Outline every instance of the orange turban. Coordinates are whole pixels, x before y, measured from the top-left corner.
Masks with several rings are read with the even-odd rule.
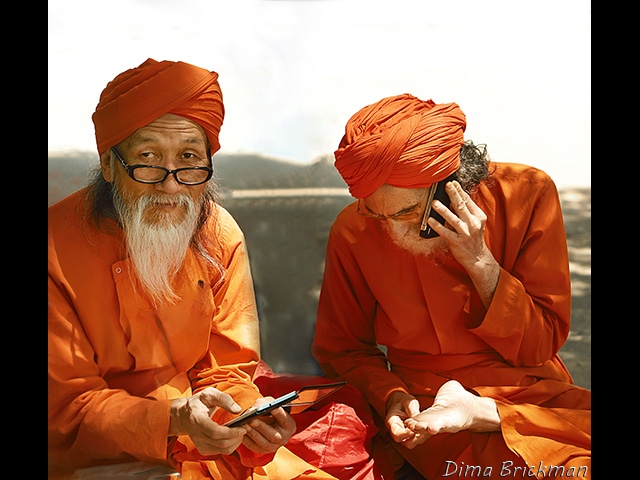
[[[351,117],[347,123],[344,135],[335,154],[335,166],[349,187],[350,194],[356,198],[366,198],[385,183],[402,188],[424,188],[447,177],[459,169],[460,161],[460,148],[464,142],[463,134],[466,127],[465,115],[455,103],[435,104],[432,100],[424,101],[409,94],[403,94],[385,98],[362,109]]]
[[[159,62],[150,58],[136,68],[130,69],[116,76],[104,89],[92,118],[94,124],[98,153],[102,153],[127,138],[138,129],[147,125],[166,113],[172,113],[194,121],[203,127],[210,142],[213,154],[220,148],[218,137],[224,118],[224,108],[217,73],[182,62],[163,61]]]

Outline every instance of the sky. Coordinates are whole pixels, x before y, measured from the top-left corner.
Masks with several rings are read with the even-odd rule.
[[[407,93],[439,103],[457,102],[467,118],[466,138],[486,145],[494,161],[524,163],[546,170],[560,188],[591,186],[591,4],[583,0],[539,0],[533,3],[509,0],[385,0],[49,0],[48,5],[48,153],[75,150],[96,152],[92,116],[102,90],[118,73],[142,64],[146,59],[183,61],[218,72],[226,113],[220,136],[221,153],[257,153],[294,162],[307,163],[335,152],[349,118],[361,108],[388,96]]]

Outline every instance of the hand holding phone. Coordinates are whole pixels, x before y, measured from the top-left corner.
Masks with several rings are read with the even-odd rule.
[[[430,189],[420,229],[420,236],[424,238],[433,238],[440,235],[426,222],[430,216],[443,225],[446,223],[444,218],[432,208],[432,201],[438,199],[445,207],[450,208],[450,199],[444,188],[448,182],[455,180],[457,176],[455,172],[448,177],[432,185]]]
[[[269,414],[269,412],[279,407],[283,407],[291,414],[299,413],[319,402],[348,382],[345,381],[335,383],[305,386],[298,390],[290,392],[268,403],[258,407],[252,407],[246,410],[237,417],[223,424],[229,427],[239,426],[250,421],[254,418]]]
[[[297,392],[293,391],[259,407],[252,407],[246,410],[237,417],[224,424],[226,426],[232,427],[241,425],[249,421],[254,418],[267,414],[274,409],[285,405],[297,396]]]

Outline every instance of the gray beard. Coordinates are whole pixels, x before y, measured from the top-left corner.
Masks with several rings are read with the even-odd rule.
[[[123,198],[115,187],[113,198],[115,207],[124,230],[128,254],[134,268],[134,272],[143,290],[149,295],[155,307],[164,303],[173,304],[179,298],[174,289],[173,280],[183,264],[187,252],[197,228],[199,209],[190,197],[184,194],[171,195],[171,200],[179,204],[185,212],[178,221],[173,220],[174,212],[167,214],[160,212],[149,220],[147,210],[156,200],[167,200],[167,195],[144,195],[135,201],[129,201]]]
[[[408,230],[406,235],[400,239],[397,239],[390,235],[393,243],[400,248],[408,252],[413,256],[429,258],[438,255],[446,254],[448,251],[448,243],[440,236],[434,238],[426,239],[419,236],[419,227],[417,226]],[[385,230],[388,228],[386,222],[384,225]]]

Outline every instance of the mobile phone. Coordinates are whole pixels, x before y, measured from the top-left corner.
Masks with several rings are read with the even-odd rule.
[[[439,236],[439,234],[432,227],[428,225],[427,220],[431,216],[443,225],[446,223],[445,219],[438,213],[432,209],[432,203],[435,199],[439,200],[442,204],[448,208],[450,208],[450,199],[445,190],[446,183],[454,180],[458,177],[455,172],[443,180],[435,183],[430,192],[420,230],[420,236],[424,238],[433,238]]]
[[[270,402],[259,407],[253,407],[248,409],[237,417],[225,423],[224,425],[230,427],[236,427],[248,422],[254,418],[267,414],[276,408],[284,406],[294,399],[298,397],[298,391],[292,391]]]
[[[346,384],[346,380],[334,383],[311,385],[305,386],[296,391],[292,391],[262,406],[249,408],[237,417],[223,424],[229,427],[234,427],[239,426],[257,417],[269,414],[275,408],[282,407],[291,414],[300,413],[311,406],[316,404]]]

